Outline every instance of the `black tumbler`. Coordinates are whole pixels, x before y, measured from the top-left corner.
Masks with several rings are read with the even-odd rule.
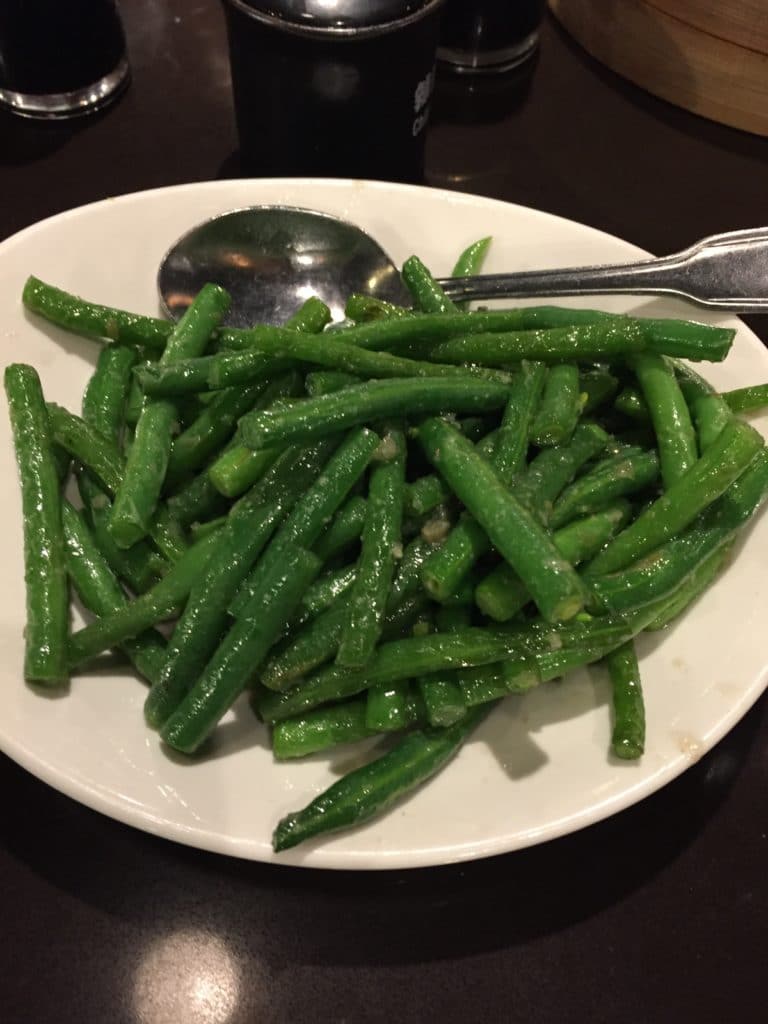
[[[22,116],[42,118],[66,118],[95,111],[115,99],[128,83],[129,72],[124,32],[115,0],[0,0],[0,105]]]
[[[438,57],[441,63],[460,73],[489,73],[509,70],[527,60],[535,51],[544,8],[544,0],[447,0],[442,21]]]
[[[235,108],[240,144],[241,165],[246,173],[262,176],[298,175],[367,178],[412,182],[422,179],[424,139],[433,85],[441,0],[276,0],[224,0],[228,31]]]

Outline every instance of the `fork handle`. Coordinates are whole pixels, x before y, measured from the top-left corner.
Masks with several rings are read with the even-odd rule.
[[[439,282],[447,294],[455,301],[500,298],[513,298],[620,293],[625,294],[667,294],[686,298],[706,307],[738,313],[768,312],[768,227],[709,236],[678,254],[626,264],[596,266],[445,279]]]

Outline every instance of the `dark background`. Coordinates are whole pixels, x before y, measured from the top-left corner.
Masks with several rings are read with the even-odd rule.
[[[768,717],[764,698],[718,747],[662,792],[603,824],[538,848],[460,867],[375,875],[308,872],[239,862],[169,844],[99,816],[45,787],[5,758],[0,761],[3,809],[0,821],[0,1018],[5,1022],[120,1022],[208,1024],[231,1022],[375,1021],[678,1022],[764,1021],[764,960],[768,933]],[[712,124],[651,98],[595,64],[549,21],[530,89],[515,78],[475,90],[444,77],[438,83],[427,153],[427,183],[531,205],[599,227],[662,255],[709,233],[768,223],[768,141]],[[133,85],[115,108],[75,126],[38,125],[0,117],[0,238],[62,209],[124,192],[239,173],[221,12],[215,0],[122,0],[133,70]],[[768,341],[766,319],[752,318],[751,325]]]

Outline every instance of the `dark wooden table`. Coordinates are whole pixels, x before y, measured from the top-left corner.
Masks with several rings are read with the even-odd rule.
[[[108,820],[45,787],[5,758],[0,763],[3,799],[0,832],[0,1018],[7,1024],[114,1022],[221,1024],[232,1022],[396,1021],[613,1022],[747,1022],[765,1020],[765,951],[768,938],[768,705],[763,699],[718,747],[664,791],[605,823],[542,847],[460,867],[377,875],[308,872],[240,862],[176,846]],[[428,149],[428,182],[528,204],[597,226],[663,254],[707,233],[768,222],[768,141],[719,127],[654,100],[594,64],[552,24],[546,25],[531,86],[487,84],[481,94],[440,81]],[[0,123],[0,238],[67,207],[128,191],[238,173],[221,11],[215,0],[123,0],[134,76],[130,90],[114,110],[76,126],[41,126],[4,117]],[[768,342],[766,320],[751,322]]]

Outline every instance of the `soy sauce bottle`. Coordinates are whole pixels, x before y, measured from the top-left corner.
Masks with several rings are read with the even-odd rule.
[[[433,85],[441,0],[337,0],[332,5],[325,0],[224,0],[229,39],[234,101],[240,144],[240,160],[246,173],[268,176],[304,175],[367,178],[412,182],[423,177],[423,150]]]

